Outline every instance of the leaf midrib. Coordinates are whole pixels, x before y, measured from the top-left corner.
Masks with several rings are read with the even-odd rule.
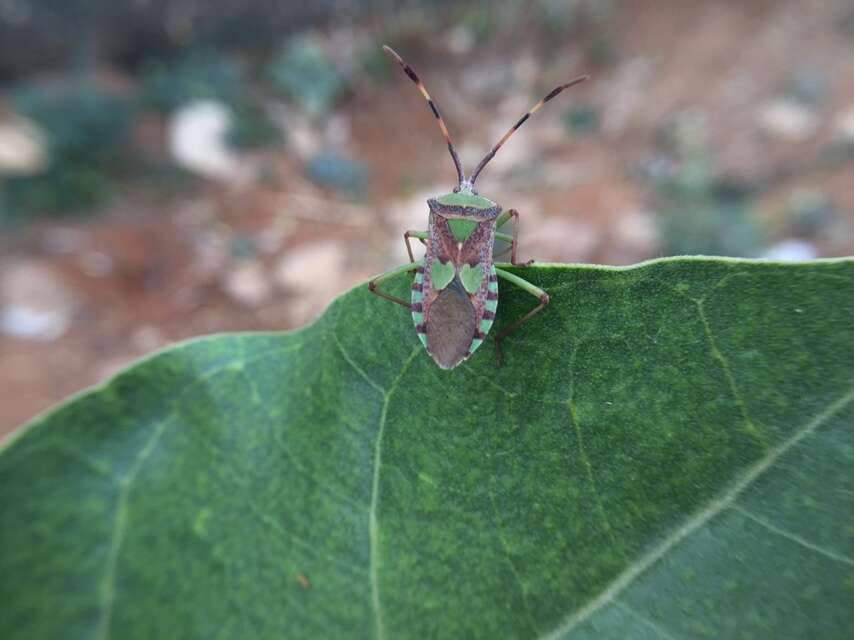
[[[332,336],[337,348],[347,363],[371,386],[383,396],[383,403],[374,444],[374,454],[368,526],[369,540],[369,569],[375,630],[377,640],[383,640],[385,635],[379,587],[379,526],[377,511],[379,503],[382,460],[382,448],[388,408],[391,398],[409,367],[422,348],[420,344],[414,348],[387,389],[378,384],[354,361],[333,331]]]

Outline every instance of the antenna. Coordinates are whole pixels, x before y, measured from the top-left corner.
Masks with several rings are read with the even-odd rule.
[[[485,157],[481,161],[470,176],[469,183],[473,185],[478,176],[487,163],[493,158],[496,153],[519,127],[532,115],[540,109],[543,105],[566,89],[582,82],[590,77],[589,75],[582,75],[565,84],[558,86],[536,104],[515,123],[504,135]]]
[[[403,69],[406,74],[416,85],[426,100],[430,108],[437,120],[438,124],[447,143],[448,149],[454,162],[458,176],[458,180],[461,185],[464,181],[464,176],[460,160],[452,142],[450,135],[442,117],[437,107],[431,98],[424,85],[415,72],[391,47],[384,45],[383,50],[391,56]]]

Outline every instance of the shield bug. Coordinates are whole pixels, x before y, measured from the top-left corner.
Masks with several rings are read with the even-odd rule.
[[[507,266],[529,266],[533,261],[518,263],[516,255],[519,213],[514,209],[504,210],[495,202],[479,194],[473,187],[482,170],[517,129],[547,102],[566,89],[587,79],[586,74],[555,88],[520,118],[482,159],[467,179],[464,174],[460,160],[439,110],[414,70],[391,47],[383,46],[384,50],[396,61],[421,92],[436,119],[456,168],[459,185],[451,192],[428,200],[429,218],[427,231],[408,230],[403,234],[411,263],[386,272],[369,282],[369,290],[378,296],[404,306],[411,311],[417,334],[434,361],[443,369],[452,369],[466,359],[482,344],[493,324],[498,302],[498,277],[537,297],[538,305],[504,328],[494,337],[499,366],[501,362],[501,340],[545,308],[549,301],[548,293],[516,275],[504,270]],[[378,290],[378,285],[399,274],[413,271],[415,276],[409,301]],[[492,257],[495,238],[510,243],[511,263],[495,263]],[[410,244],[410,238],[415,238],[427,245],[424,259],[415,262]],[[513,235],[496,232],[512,218]]]

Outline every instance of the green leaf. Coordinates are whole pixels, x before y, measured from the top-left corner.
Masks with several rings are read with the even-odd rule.
[[[835,260],[796,265],[713,259],[667,259],[629,268],[546,266],[517,271],[551,294],[552,305],[506,341],[504,368],[496,369],[488,346],[455,371],[440,371],[422,350],[406,310],[374,297],[363,286],[340,297],[316,324],[296,333],[226,335],[194,340],[158,354],[35,421],[0,454],[0,637],[7,638],[748,638],[848,638],[854,619],[854,260]],[[531,296],[502,283],[498,328],[534,305]],[[389,289],[404,294],[409,280],[401,276]]]

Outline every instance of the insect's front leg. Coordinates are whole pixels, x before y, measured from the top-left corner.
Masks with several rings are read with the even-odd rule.
[[[416,263],[410,263],[393,269],[369,281],[368,285],[369,291],[380,297],[405,307],[411,310],[412,307],[410,302],[398,297],[385,293],[377,288],[379,284],[389,279],[402,273],[406,273],[420,269],[423,269],[423,264],[421,260]]]
[[[410,259],[410,262],[415,263],[415,261],[409,240],[411,238],[417,238],[422,241],[422,243],[426,244],[426,241],[429,237],[429,232],[416,231],[412,230],[408,230],[404,232],[404,239],[407,249],[408,254]]]
[[[501,366],[502,361],[501,340],[514,331],[546,307],[549,303],[549,296],[545,291],[539,288],[520,277],[496,267],[495,271],[497,276],[518,286],[525,291],[538,298],[540,302],[536,307],[503,329],[495,336],[496,354],[498,366]]]
[[[518,267],[522,267],[529,266],[534,263],[533,259],[527,261],[522,263],[517,262],[516,256],[517,254],[518,232],[519,212],[513,208],[500,214],[496,221],[496,228],[500,228],[503,225],[511,218],[513,218],[513,231],[512,236],[501,233],[496,233],[496,238],[511,242],[511,265]]]

